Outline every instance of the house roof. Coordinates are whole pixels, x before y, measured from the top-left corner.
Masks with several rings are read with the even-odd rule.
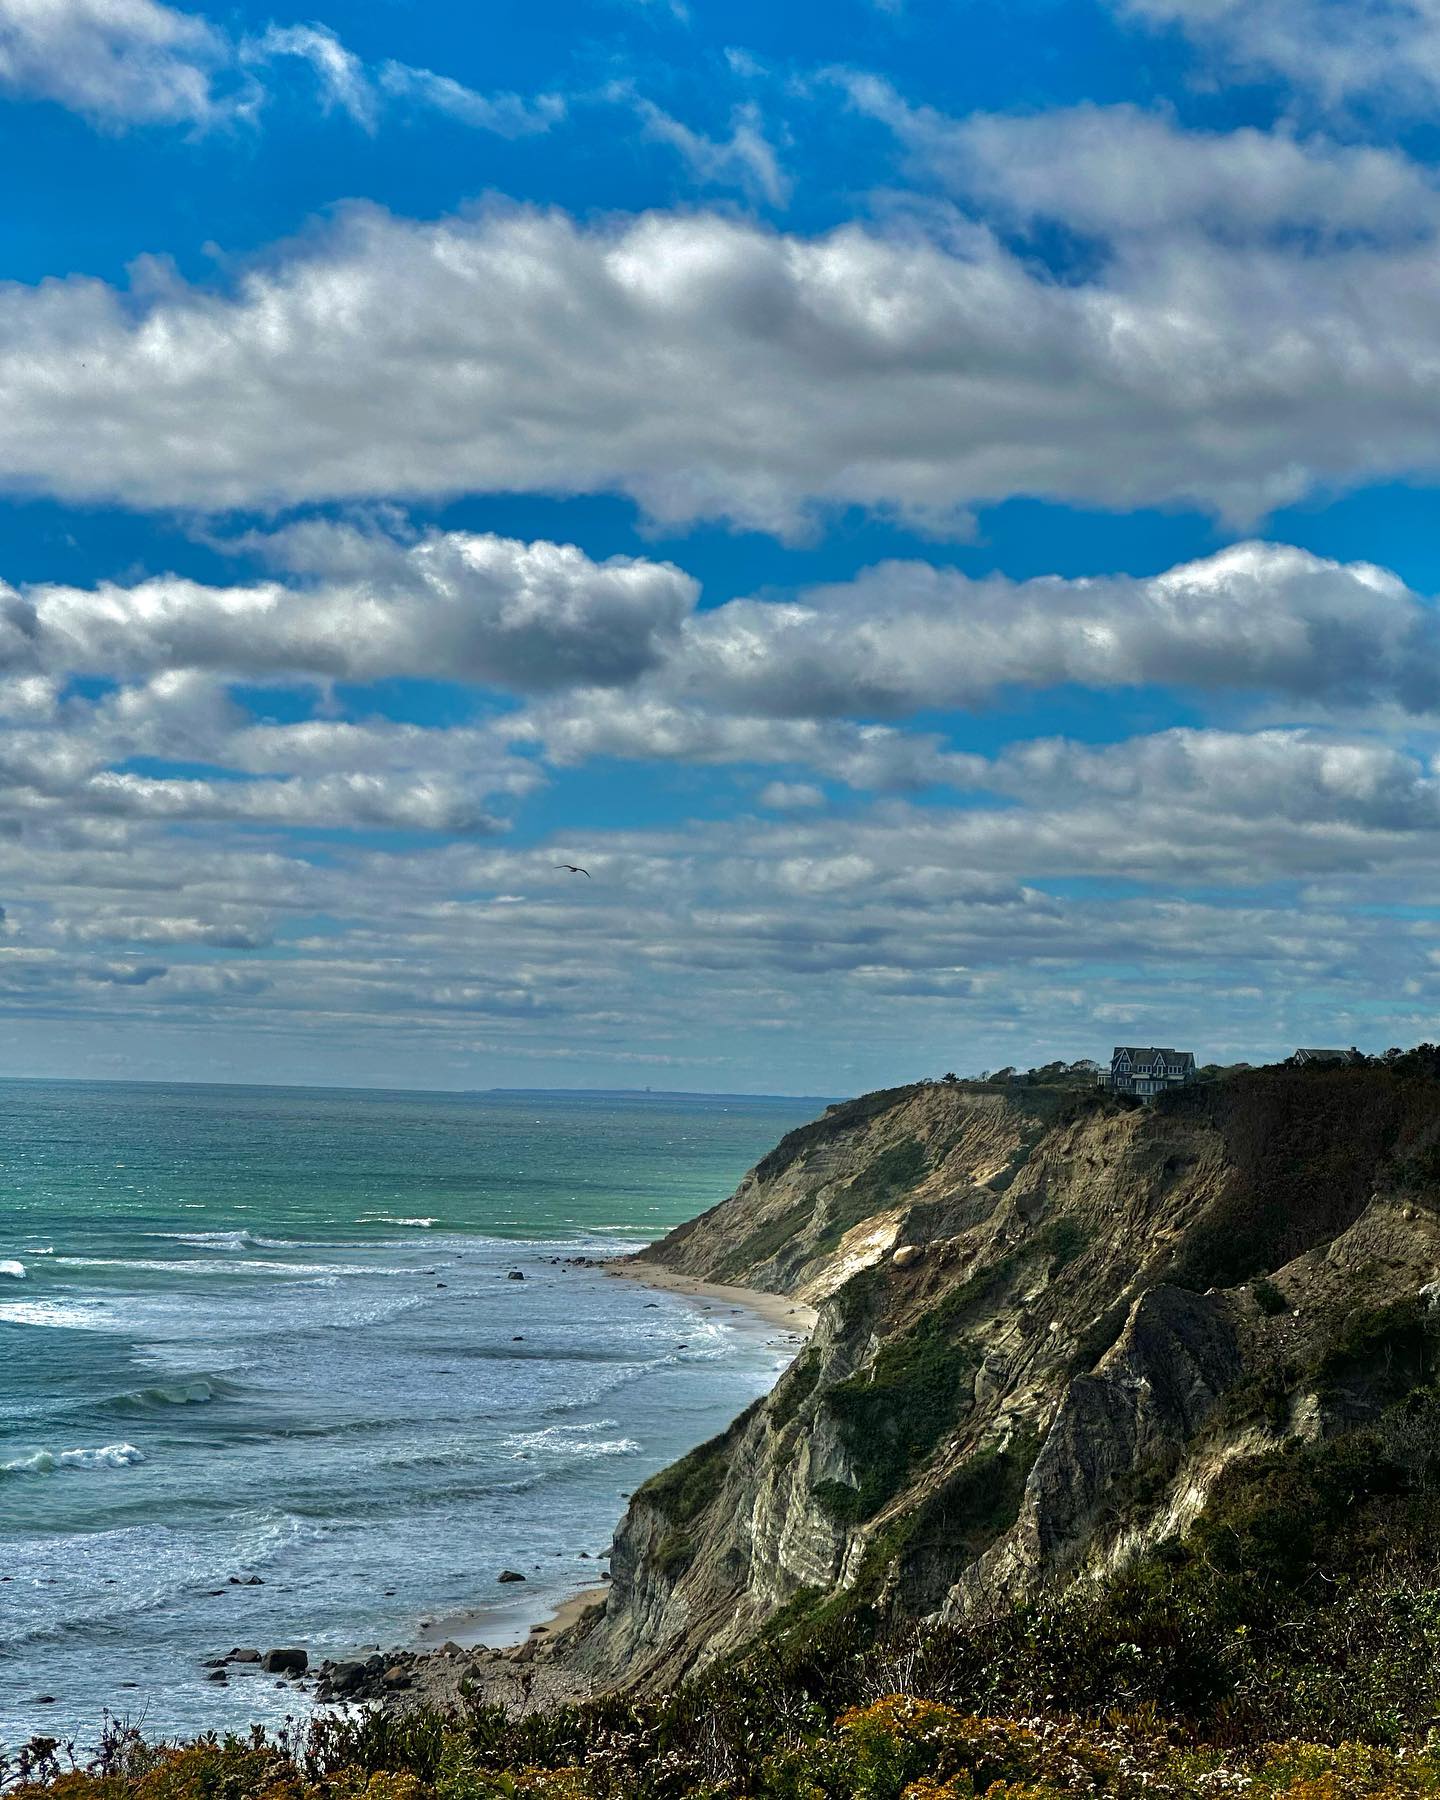
[[[1294,1053],[1298,1056],[1317,1059],[1348,1059],[1352,1053],[1349,1049],[1337,1048],[1321,1048],[1301,1047]]]
[[[1187,1051],[1183,1052],[1167,1047],[1116,1046],[1112,1056],[1112,1061],[1124,1054],[1128,1055],[1132,1061],[1138,1058],[1147,1058],[1153,1061],[1158,1058],[1163,1058],[1167,1063],[1176,1062],[1194,1061],[1193,1053]]]

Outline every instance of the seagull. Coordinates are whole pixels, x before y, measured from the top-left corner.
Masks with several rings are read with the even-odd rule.
[[[589,871],[584,868],[566,863],[557,865],[553,865],[557,870],[562,869],[574,874],[579,874],[584,875],[588,878],[593,879]]]

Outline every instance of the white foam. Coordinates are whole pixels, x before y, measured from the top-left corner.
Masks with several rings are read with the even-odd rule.
[[[367,1215],[360,1218],[359,1223],[385,1223],[397,1226],[421,1229],[430,1229],[439,1222],[437,1217],[403,1217],[388,1215]]]
[[[230,1251],[237,1251],[249,1248],[274,1248],[283,1246],[257,1237],[245,1229],[188,1233],[157,1233],[153,1235],[195,1247],[212,1247]]]
[[[0,1302],[0,1323],[101,1331],[117,1329],[98,1313],[99,1302],[41,1300],[30,1302]]]
[[[639,1453],[641,1444],[631,1437],[597,1440],[588,1434],[615,1426],[616,1421],[607,1419],[588,1424],[559,1424],[536,1431],[509,1435],[503,1442],[516,1460],[529,1460],[538,1452],[584,1460]]]
[[[257,1273],[286,1275],[295,1277],[338,1276],[407,1275],[413,1271],[361,1265],[298,1263],[259,1259],[139,1259],[92,1257],[59,1257],[57,1265],[75,1268],[115,1268],[185,1275],[236,1274]]]
[[[16,1259],[0,1260],[0,1277],[6,1277],[23,1280],[27,1278],[27,1272],[24,1264],[17,1260]]]
[[[0,1474],[51,1474],[63,1469],[86,1470],[118,1469],[145,1462],[144,1454],[132,1444],[120,1443],[92,1449],[80,1448],[55,1452],[43,1450],[0,1464]]]

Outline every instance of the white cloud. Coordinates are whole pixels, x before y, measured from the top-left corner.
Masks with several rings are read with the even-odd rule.
[[[503,721],[495,728],[514,743],[532,743],[557,765],[566,766],[600,758],[680,762],[696,765],[799,766],[823,772],[854,787],[875,790],[903,790],[971,779],[974,761],[948,753],[934,734],[905,732],[883,725],[770,717],[759,711],[736,716],[694,698],[684,702],[658,695],[581,691]]]
[[[341,111],[368,133],[376,130],[386,101],[442,113],[470,127],[510,138],[545,131],[565,115],[564,100],[551,94],[529,100],[509,92],[486,96],[447,76],[390,59],[373,70],[324,23],[272,24],[257,35],[236,40],[200,15],[164,5],[160,0],[0,0],[0,93],[54,101],[111,130],[151,123],[209,128],[221,122],[255,118],[267,96],[257,73],[280,59],[298,59],[309,68],[325,111]]]
[[[565,99],[555,94],[542,94],[530,100],[512,93],[484,95],[448,77],[390,60],[379,70],[378,85],[385,94],[452,117],[461,123],[509,139],[547,131],[566,115]]]
[[[1373,564],[1341,564],[1289,546],[1249,542],[1152,577],[976,579],[922,562],[891,562],[789,601],[740,599],[700,611],[698,582],[672,564],[618,557],[599,564],[572,547],[439,530],[408,538],[314,520],[240,543],[280,563],[290,578],[222,588],[164,575],[130,587],[0,589],[0,718],[41,724],[57,715],[59,685],[69,674],[103,675],[129,683],[101,709],[131,731],[163,717],[171,743],[206,737],[216,704],[212,678],[368,682],[396,675],[457,681],[546,700],[486,727],[568,764],[595,757],[807,766],[863,787],[892,788],[969,780],[969,766],[932,735],[877,724],[932,709],[979,709],[1008,694],[1071,684],[1099,691],[1168,686],[1318,720],[1360,714],[1433,721],[1440,712],[1440,612]],[[287,755],[329,736],[361,757],[375,741],[353,723],[292,727]]]
[[[1246,127],[1221,132],[1184,129],[1166,114],[1129,105],[1083,105],[1031,114],[949,117],[930,108],[909,106],[889,84],[872,75],[840,70],[833,75],[856,108],[888,126],[907,148],[915,171],[1014,220],[1046,219],[1112,241],[1131,254],[1146,240],[1201,234],[1231,244],[1304,234],[1311,243],[1352,239],[1403,244],[1432,239],[1440,222],[1440,200],[1432,171],[1392,149]]]
[[[745,102],[733,109],[728,139],[710,139],[677,119],[646,98],[636,96],[631,100],[647,136],[674,149],[683,159],[693,176],[704,186],[735,186],[779,208],[788,202],[791,185],[766,134],[757,104]]]
[[[229,42],[204,19],[149,0],[0,0],[0,92],[55,101],[107,127],[152,123],[206,126],[236,109],[242,101],[222,96],[216,79],[232,60]]]
[[[1311,92],[1319,101],[1332,106],[1364,97],[1395,106],[1429,107],[1440,90],[1440,4],[1432,0],[1214,0],[1116,0],[1120,13],[1155,26],[1177,26],[1219,57],[1229,73],[1282,78]]]
[[[373,131],[377,121],[377,98],[362,60],[347,49],[332,30],[322,25],[298,25],[283,27],[272,25],[253,44],[246,47],[247,56],[259,61],[288,57],[303,61],[313,70],[324,105],[347,113],[362,129]]]
[[[825,792],[812,784],[778,781],[773,781],[766,784],[760,791],[757,798],[760,805],[769,809],[785,812],[807,810],[823,806],[825,802]]]
[[[302,673],[364,681],[404,673],[477,682],[525,691],[630,680],[657,661],[694,603],[695,583],[672,565],[618,557],[596,564],[575,548],[542,542],[526,544],[492,535],[431,532],[408,544],[342,527],[314,525],[269,540],[271,552],[318,577],[308,587],[271,582],[217,589],[170,575],[125,588],[30,587],[23,595],[0,588],[0,672],[103,672],[126,676],[168,669],[209,669],[256,675]]]
[[[1440,614],[1394,576],[1369,564],[1343,565],[1288,546],[1246,543],[1152,577],[977,579],[917,561],[881,565],[842,585],[811,590],[791,604],[740,600],[692,617],[661,678],[672,691],[733,712],[792,717],[899,716],[932,707],[980,707],[1004,689],[1034,690],[1070,683],[1106,690],[1151,685],[1278,695],[1310,707],[1390,705],[1421,714],[1440,708]]]
[[[921,517],[1021,492],[1116,508],[1188,500],[1247,517],[1329,482],[1354,482],[1440,466],[1440,259],[1435,243],[1230,245],[1168,238],[1076,285],[1060,286],[973,228],[948,243],[848,227],[818,238],[776,235],[717,216],[660,214],[581,227],[560,215],[502,209],[431,226],[359,209],[325,235],[249,271],[230,295],[175,285],[145,301],[83,279],[0,292],[0,466],[9,487],[147,506],[223,507],[330,497],[526,491],[627,493],[661,520],[724,515],[751,526],[789,531],[816,505],[855,503]]]

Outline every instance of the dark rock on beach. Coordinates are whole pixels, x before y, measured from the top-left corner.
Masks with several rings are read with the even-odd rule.
[[[508,1569],[501,1572],[496,1579],[500,1583],[512,1583],[525,1581],[527,1577],[521,1573]]]
[[[308,1652],[299,1648],[273,1648],[266,1652],[261,1660],[261,1667],[265,1673],[302,1675],[308,1668]]]

